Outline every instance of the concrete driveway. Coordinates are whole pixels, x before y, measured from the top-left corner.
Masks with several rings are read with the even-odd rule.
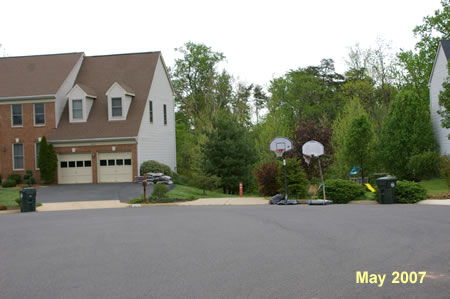
[[[121,202],[125,202],[133,198],[139,197],[143,192],[143,188],[141,184],[129,183],[106,183],[102,184],[82,184],[60,185],[53,185],[46,188],[41,188],[37,189],[37,194],[36,201],[43,203],[73,202],[82,201],[93,201],[118,200]],[[154,187],[150,184],[147,188],[147,194],[151,193]]]

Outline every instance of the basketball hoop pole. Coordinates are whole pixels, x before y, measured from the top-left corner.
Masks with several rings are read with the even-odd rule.
[[[321,167],[320,158],[321,157],[318,157],[318,161],[320,173],[321,178],[322,182],[323,198],[325,202],[326,199],[325,185],[324,181]]]
[[[285,155],[285,151],[282,156],[283,158],[284,177],[285,196],[285,197],[286,205],[288,200],[287,178],[286,164]]]

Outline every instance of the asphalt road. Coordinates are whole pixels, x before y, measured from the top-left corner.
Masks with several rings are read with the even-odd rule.
[[[0,298],[448,298],[450,287],[450,207],[436,206],[401,205],[268,206],[255,206],[160,207],[12,214],[0,215]],[[391,284],[393,271],[427,271],[422,284]],[[356,284],[356,271],[367,271],[371,274],[388,274],[382,287],[375,284]]]

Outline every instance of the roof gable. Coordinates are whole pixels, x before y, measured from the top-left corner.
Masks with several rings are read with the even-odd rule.
[[[81,86],[89,86],[93,91],[97,97],[91,109],[87,123],[70,123],[67,104],[63,112],[58,128],[54,130],[48,140],[63,140],[128,137],[137,136],[152,82],[157,63],[160,56],[160,52],[150,52],[148,53],[125,54],[115,55],[85,57],[77,78],[75,83]],[[133,92],[134,95],[133,102],[129,108],[126,120],[122,120],[108,121],[108,101],[106,93],[115,83],[128,92]]]
[[[23,97],[49,95],[55,95],[75,65],[85,53],[69,53],[67,54],[62,54],[18,57],[8,57],[0,58],[0,98],[17,97]]]

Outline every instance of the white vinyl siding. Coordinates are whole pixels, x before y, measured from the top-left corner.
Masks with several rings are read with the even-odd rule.
[[[153,123],[149,122],[148,116],[142,118],[138,136],[138,169],[143,162],[149,160],[155,160],[161,163],[168,165],[171,169],[176,171],[176,155],[175,132],[174,99],[173,93],[161,59],[159,59],[156,68],[149,94],[147,100],[145,111],[150,111],[150,103],[152,103],[152,111],[158,113],[153,113]],[[166,119],[167,125],[164,125],[164,120],[163,105],[166,105]]]
[[[24,148],[23,144],[13,144],[13,169],[16,170],[23,170],[24,168]]]
[[[433,130],[434,135],[436,140],[439,145],[441,155],[450,155],[450,141],[449,139],[450,129],[444,128],[442,126],[441,119],[443,118],[436,112],[443,108],[438,104],[439,94],[443,90],[442,84],[449,77],[447,66],[448,61],[442,48],[440,45],[437,55],[430,83],[430,109],[431,119]]]
[[[11,106],[12,124],[13,127],[22,127],[23,125],[22,104],[12,104]]]

